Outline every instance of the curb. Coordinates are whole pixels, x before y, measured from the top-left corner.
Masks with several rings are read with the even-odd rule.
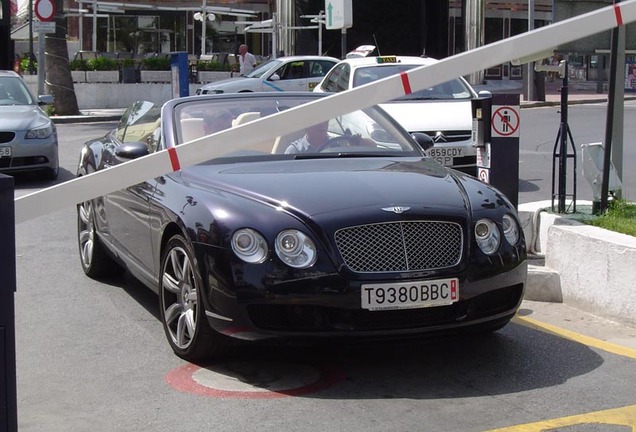
[[[56,124],[84,123],[93,122],[118,121],[121,119],[122,114],[89,114],[85,115],[65,116],[51,116],[50,119]]]
[[[528,266],[528,274],[526,288],[524,296],[524,300],[554,303],[563,303],[563,299],[560,282],[560,276],[558,272],[547,267],[530,264]]]

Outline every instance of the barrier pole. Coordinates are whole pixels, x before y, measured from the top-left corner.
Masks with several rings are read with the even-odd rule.
[[[0,432],[17,432],[17,405],[16,372],[15,327],[15,315],[14,298],[16,287],[15,232],[14,199],[14,181],[13,177],[0,174],[0,303]]]

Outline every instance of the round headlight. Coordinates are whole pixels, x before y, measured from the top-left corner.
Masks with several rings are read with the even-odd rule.
[[[509,214],[505,214],[503,217],[502,222],[504,236],[508,242],[508,243],[512,245],[516,245],[519,240],[520,236],[520,232],[519,227],[515,219]]]
[[[253,229],[244,228],[239,230],[238,230],[233,234],[231,243],[232,249],[239,258],[248,263],[261,263],[265,261],[268,251],[267,244],[263,236]]]
[[[275,250],[279,258],[288,265],[295,268],[307,268],[313,265],[316,261],[316,247],[310,238],[300,231],[291,230],[285,230],[279,233],[276,239],[275,246]]]
[[[27,132],[25,136],[28,139],[43,139],[47,138],[53,134],[53,130],[52,123],[46,125],[38,128],[32,129]]]
[[[476,241],[479,247],[485,254],[490,255],[494,254],[498,249],[500,242],[500,234],[495,223],[488,219],[480,219],[475,226],[475,235]]]

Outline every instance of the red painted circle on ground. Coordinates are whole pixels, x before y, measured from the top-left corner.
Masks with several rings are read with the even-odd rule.
[[[166,382],[172,387],[179,391],[208,397],[242,399],[270,399],[309,394],[328,388],[344,380],[344,373],[329,366],[312,367],[296,365],[302,369],[312,368],[316,373],[316,377],[308,377],[313,381],[307,382],[301,378],[298,386],[292,385],[288,388],[278,388],[269,391],[266,387],[253,386],[248,383],[238,383],[241,379],[237,379],[238,387],[245,386],[252,387],[251,391],[245,391],[222,388],[227,386],[221,384],[214,387],[215,376],[220,378],[217,382],[235,379],[224,371],[224,365],[217,365],[204,368],[194,364],[188,363],[170,371],[165,378]],[[295,379],[287,377],[282,380],[288,384]],[[211,379],[201,379],[201,375],[208,375]],[[260,369],[262,365],[254,362],[254,366]],[[210,381],[207,385],[202,381]]]

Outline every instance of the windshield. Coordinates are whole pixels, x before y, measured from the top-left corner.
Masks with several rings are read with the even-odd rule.
[[[273,59],[259,65],[248,74],[245,76],[251,78],[259,78],[270,70],[279,66],[282,62],[281,60]]]
[[[361,156],[367,157],[393,155],[398,156],[410,155],[423,156],[422,152],[403,129],[396,125],[392,119],[383,111],[376,108],[362,110],[357,110],[302,129],[292,130],[286,125],[277,126],[282,132],[273,138],[264,139],[254,143],[227,142],[215,149],[210,149],[210,157],[261,158],[289,158]],[[267,95],[260,94],[260,97],[222,97],[198,98],[175,105],[174,118],[177,133],[167,134],[176,137],[176,145],[231,128],[237,127],[245,123],[270,116],[315,99],[303,96]],[[267,130],[276,127],[269,124]]]
[[[472,93],[464,81],[460,79],[455,79],[444,83],[403,96],[395,100],[401,101],[408,100],[438,100],[461,99],[471,99]],[[356,68],[354,72],[353,83],[353,87],[357,87],[380,79],[412,69],[422,65],[389,64],[385,64],[387,65],[362,67]]]
[[[0,77],[0,105],[31,105],[35,103],[28,89],[21,79],[14,77]]]

